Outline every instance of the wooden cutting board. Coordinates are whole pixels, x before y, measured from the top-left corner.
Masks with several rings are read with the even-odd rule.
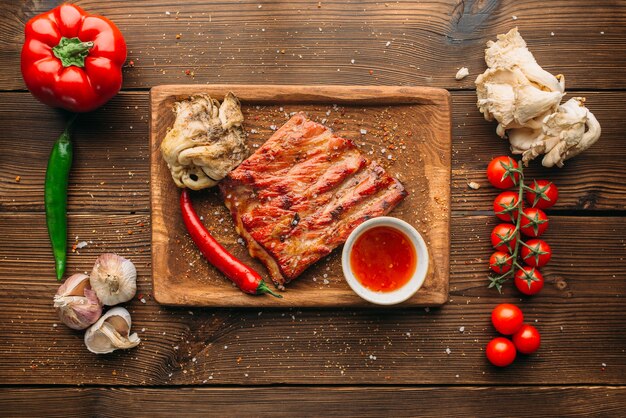
[[[430,251],[430,267],[423,287],[411,298],[398,306],[434,306],[446,303],[448,295],[450,236],[449,229],[450,207],[451,127],[450,95],[446,90],[426,87],[363,86],[194,85],[162,85],[151,89],[151,204],[152,226],[152,269],[154,298],[160,303],[170,305],[218,307],[354,307],[373,306],[353,293],[344,280],[341,265],[341,247],[305,271],[299,278],[288,284],[283,299],[266,296],[250,296],[239,291],[217,270],[205,261],[186,232],[178,207],[179,190],[174,183],[159,150],[160,143],[174,122],[173,103],[200,91],[220,100],[230,90],[241,100],[250,151],[254,152],[275,130],[288,120],[292,112],[305,111],[310,118],[328,126],[340,135],[354,140],[367,157],[379,161],[391,175],[395,176],[403,183],[410,195],[388,215],[403,219],[413,225],[423,236]],[[191,193],[195,208],[214,237],[240,259],[260,272],[267,282],[271,282],[263,265],[250,257],[242,241],[235,231],[233,222],[219,195],[217,188]]]

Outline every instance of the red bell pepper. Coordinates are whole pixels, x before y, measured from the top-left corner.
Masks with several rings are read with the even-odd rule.
[[[64,4],[52,10],[34,17],[25,26],[25,40],[21,55],[21,69],[24,80],[28,88],[37,99],[50,106],[63,108],[73,112],[89,112],[101,106],[118,93],[122,83],[122,68],[127,56],[126,44],[121,33],[115,25],[105,17],[91,15],[73,4]]]

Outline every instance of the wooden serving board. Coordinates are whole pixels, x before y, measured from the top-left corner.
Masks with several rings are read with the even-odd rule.
[[[152,268],[154,297],[160,304],[217,307],[351,307],[374,306],[358,297],[344,281],[341,266],[341,247],[305,271],[300,277],[288,284],[283,299],[243,294],[201,256],[185,230],[178,205],[179,193],[161,156],[159,145],[174,121],[173,103],[201,91],[221,100],[230,90],[241,100],[250,151],[254,152],[275,130],[288,120],[292,112],[305,111],[311,119],[324,123],[340,135],[354,140],[367,157],[379,161],[391,175],[395,176],[403,183],[410,195],[389,214],[413,224],[423,236],[430,251],[430,268],[424,284],[414,297],[397,306],[434,306],[446,303],[448,295],[450,235],[449,231],[450,209],[451,123],[450,96],[446,90],[426,87],[358,86],[200,85],[163,85],[151,89],[151,204],[152,226]],[[249,256],[219,195],[217,188],[191,193],[195,208],[214,237],[236,256],[262,274],[267,282],[272,286],[264,266]]]

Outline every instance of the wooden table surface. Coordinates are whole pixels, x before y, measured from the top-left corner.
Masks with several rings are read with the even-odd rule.
[[[36,101],[26,90],[18,68],[25,21],[57,5],[57,1],[4,1],[0,13],[0,254],[0,414],[49,416],[192,415],[265,415],[451,415],[484,416],[596,414],[606,416],[626,416],[626,164],[626,76],[626,2],[622,0],[482,1],[292,1],[185,2],[92,0],[76,2],[90,12],[106,15],[118,25],[128,42],[130,64],[124,70],[124,90],[105,107],[81,117],[75,132],[75,158],[69,193],[69,244],[87,240],[88,246],[69,256],[68,272],[89,270],[97,254],[114,251],[133,259],[139,271],[139,297],[127,305],[143,344],[134,350],[98,357],[85,350],[81,334],[63,327],[51,306],[57,286],[45,225],[42,191],[48,152],[63,126],[62,114]],[[453,94],[453,129],[450,294],[448,304],[439,309],[283,310],[174,309],[158,305],[152,298],[150,270],[149,155],[148,142],[149,88],[172,83],[418,85],[448,88]],[[549,72],[565,74],[568,97],[583,95],[602,125],[601,141],[561,169],[541,169],[535,162],[527,173],[555,181],[560,190],[560,201],[550,212],[552,224],[545,236],[556,254],[544,270],[547,282],[543,292],[532,298],[521,298],[509,283],[502,295],[486,287],[487,259],[491,252],[488,235],[495,222],[490,205],[496,193],[483,176],[489,158],[509,151],[506,143],[476,109],[473,79],[486,68],[482,57],[486,41],[517,26],[540,64]],[[500,302],[516,302],[543,335],[541,351],[502,370],[488,365],[483,348],[495,334],[488,319],[491,309]],[[453,77],[461,65],[469,68],[470,76],[459,82]],[[481,184],[479,191],[468,188],[470,180]]]

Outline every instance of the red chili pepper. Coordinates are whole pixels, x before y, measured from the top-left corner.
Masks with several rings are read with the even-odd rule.
[[[187,189],[183,189],[181,194],[180,201],[181,210],[184,223],[193,241],[208,261],[225,275],[239,287],[243,292],[251,294],[261,294],[268,293],[278,298],[282,298],[282,296],[273,292],[267,285],[258,273],[237,259],[212,237],[201,221],[194,209]]]
[[[25,40],[21,55],[21,69],[24,80],[28,88],[37,99],[50,106],[63,108],[73,112],[88,112],[101,106],[118,93],[122,83],[122,67],[126,59],[127,52],[125,40],[117,27],[107,18],[88,14],[79,7],[71,4],[63,4],[52,10],[36,16],[27,23],[25,29]]]

